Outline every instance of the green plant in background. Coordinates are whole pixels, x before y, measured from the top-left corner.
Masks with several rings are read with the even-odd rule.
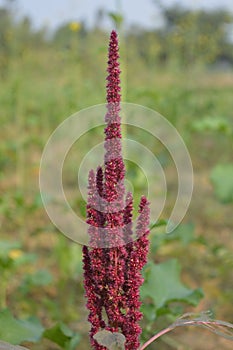
[[[173,302],[179,302],[195,306],[197,306],[203,296],[203,292],[199,289],[192,290],[183,284],[180,279],[181,267],[177,259],[173,259],[157,264],[151,261],[150,261],[144,270],[144,275],[145,281],[141,289],[141,296],[144,301],[142,308],[143,314],[145,315],[148,322],[146,328],[151,330],[150,322],[154,321],[161,315],[177,316],[178,312],[180,315],[181,305],[175,307],[175,308],[169,305]]]
[[[151,252],[148,265],[144,269],[144,275],[145,281],[141,289],[141,296],[143,301],[142,310],[144,317],[143,328],[143,332],[142,336],[144,341],[153,335],[156,329],[160,329],[168,322],[175,321],[178,316],[183,313],[185,309],[188,305],[197,306],[204,295],[201,288],[194,289],[188,287],[182,282],[181,275],[181,264],[176,256],[160,263],[154,261],[153,257],[157,256],[159,252],[168,249],[171,251],[171,247],[178,247],[177,257],[193,242],[197,241],[194,232],[194,226],[192,223],[186,224],[181,224],[175,231],[170,234],[165,234],[163,228],[167,224],[166,220],[161,220],[160,222],[151,224],[152,233],[150,239]],[[152,231],[156,228],[156,232]]]
[[[57,323],[54,327],[46,329],[42,326],[37,317],[29,317],[25,319],[16,319],[11,311],[7,307],[6,296],[9,282],[16,274],[21,267],[27,264],[33,264],[37,258],[36,254],[27,253],[23,253],[21,242],[0,241],[0,273],[1,277],[0,298],[0,340],[14,344],[20,344],[23,342],[39,342],[43,337],[51,340],[59,345],[64,349],[70,350],[74,350],[77,344],[80,340],[80,335],[72,331],[63,323]],[[33,273],[25,274],[22,280],[19,284],[19,289],[25,299],[26,294],[30,293],[33,288],[40,288],[47,285],[52,282],[52,277],[48,270],[38,270]]]
[[[11,274],[15,268],[17,264],[17,257],[21,256],[22,252],[20,249],[21,246],[19,242],[0,241],[0,272],[1,278],[0,299],[0,307],[2,308],[6,307],[6,290],[8,283],[8,279]]]
[[[223,117],[218,117],[208,116],[206,117],[201,118],[203,119],[193,121],[192,123],[192,127],[195,131],[204,132],[208,131],[213,132],[217,132],[225,134],[231,136],[233,133],[233,129],[232,129],[230,121]]]
[[[59,346],[63,349],[68,350],[75,350],[77,346],[81,339],[80,335],[74,332],[68,327],[62,323],[58,323],[54,326],[50,328],[46,329],[43,327],[38,319],[34,317],[30,317],[27,319],[16,319],[8,309],[0,311],[0,339],[11,344],[32,343],[40,342],[43,339],[48,339]],[[1,341],[0,343],[0,349],[1,347]]]
[[[179,4],[168,6],[162,4],[162,2],[155,0],[155,3],[160,10],[161,13],[166,24],[166,29],[165,33],[161,33],[161,39],[165,39],[164,44],[168,47],[163,48],[167,54],[166,58],[170,61],[170,64],[187,65],[203,65],[215,62],[221,55],[223,51],[228,58],[232,60],[232,53],[230,49],[231,44],[226,32],[226,28],[232,21],[232,14],[222,9],[207,11],[203,9],[190,10]]]
[[[216,198],[222,203],[233,203],[233,164],[225,162],[217,164],[211,169],[209,177],[213,187]],[[233,131],[232,124],[230,118],[222,117],[210,116],[206,116],[201,119],[193,121],[191,126],[194,131],[199,133],[203,135],[217,135],[217,137],[224,137],[229,140],[230,147],[232,147],[232,141]]]
[[[213,184],[215,194],[218,199],[223,203],[232,203],[233,201],[233,164],[228,163],[230,164],[219,164],[214,167],[211,172],[210,178]]]
[[[43,328],[37,318],[31,317],[26,320],[21,320],[15,319],[11,312],[7,309],[0,311],[0,339],[7,342],[14,344],[20,344],[25,341],[36,342],[40,340],[43,332]]]

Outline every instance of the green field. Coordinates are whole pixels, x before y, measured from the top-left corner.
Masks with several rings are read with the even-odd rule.
[[[105,77],[108,35],[95,32],[87,40],[88,49],[83,41],[65,49],[53,46],[25,47],[19,55],[8,55],[7,72],[3,77],[0,90],[1,120],[0,164],[0,270],[2,278],[0,290],[0,309],[8,308],[17,319],[24,319],[33,316],[37,317],[46,329],[58,322],[62,322],[82,337],[77,349],[89,349],[87,316],[82,279],[81,247],[64,237],[51,223],[41,203],[38,181],[40,161],[43,149],[49,136],[58,125],[70,115],[84,108],[105,102]],[[233,239],[232,235],[233,227],[232,213],[233,207],[233,167],[232,163],[233,141],[233,71],[217,69],[212,66],[205,68],[198,66],[182,68],[152,64],[148,65],[122,43],[123,97],[124,101],[143,105],[159,112],[175,126],[185,141],[191,156],[194,170],[194,191],[190,207],[180,227],[180,232],[173,238],[154,241],[156,235],[162,237],[164,228],[152,229],[151,259],[158,263],[174,258],[178,259],[182,268],[182,282],[193,288],[202,288],[205,296],[197,307],[184,305],[184,309],[179,309],[181,303],[173,303],[177,311],[191,311],[212,310],[215,318],[232,322],[233,286]],[[231,342],[198,328],[189,330],[185,328],[174,332],[157,343],[160,349],[230,349]],[[176,191],[175,169],[166,164],[166,153],[158,146],[158,158],[163,161],[168,180],[168,193]],[[47,339],[22,343],[34,350],[53,350],[62,348]],[[78,194],[71,205],[80,215],[84,215],[84,203]],[[169,324],[169,319],[162,315],[153,324],[154,329],[160,329]],[[65,176],[66,184],[71,191],[76,187],[73,174]],[[170,195],[162,218],[166,219],[173,204],[174,197]],[[102,131],[98,130],[94,135],[93,144],[102,139]],[[81,146],[84,154],[89,151],[90,145],[82,141]],[[131,180],[137,190],[137,173],[132,172]],[[74,171],[78,165],[74,164],[68,171]],[[156,145],[152,151],[157,153]]]

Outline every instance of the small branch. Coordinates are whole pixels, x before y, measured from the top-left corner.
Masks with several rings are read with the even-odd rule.
[[[189,317],[195,314],[186,314],[182,316],[175,322],[167,328],[161,331],[155,335],[144,344],[141,346],[140,350],[143,350],[147,348],[150,344],[163,335],[169,332],[179,326],[200,326],[206,328],[212,332],[229,340],[233,340],[233,331],[229,329],[233,329],[233,324],[219,320],[211,320],[209,317],[207,312],[204,312],[199,314],[196,318],[190,319]]]
[[[150,344],[163,335],[171,331],[171,330],[175,328],[171,328],[169,327],[161,331],[148,340],[145,344],[144,343],[140,349],[141,350],[143,350],[150,345]]]

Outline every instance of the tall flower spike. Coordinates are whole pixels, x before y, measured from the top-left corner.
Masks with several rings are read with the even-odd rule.
[[[120,84],[120,72],[118,58],[119,60],[119,53],[117,33],[113,30],[111,33],[109,45],[109,53],[108,68],[107,70],[109,74],[107,78],[108,83],[107,86],[107,102],[110,103],[119,103],[121,98],[120,91],[121,91]]]
[[[83,246],[84,284],[89,312],[88,320],[91,324],[90,341],[94,350],[107,350],[95,340],[94,335],[104,329],[114,332],[121,332],[126,337],[125,350],[137,350],[139,346],[139,338],[141,331],[139,324],[142,315],[140,311],[140,299],[139,288],[142,282],[141,270],[146,261],[149,243],[148,239],[149,209],[149,204],[146,198],[142,197],[139,208],[139,215],[135,235],[133,236],[132,224],[133,200],[131,192],[125,196],[124,180],[125,176],[125,168],[122,155],[121,134],[120,102],[121,98],[119,58],[117,33],[112,31],[110,38],[108,58],[107,95],[107,112],[105,116],[106,127],[105,132],[105,146],[104,166],[97,169],[96,174],[91,170],[89,176],[89,187],[87,209],[87,216],[88,232],[90,239],[90,247]]]

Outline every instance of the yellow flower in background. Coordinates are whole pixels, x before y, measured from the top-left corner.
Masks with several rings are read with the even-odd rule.
[[[23,252],[21,250],[17,249],[14,249],[9,252],[9,257],[14,260],[20,257],[21,255],[22,257]]]
[[[81,26],[82,25],[78,22],[70,22],[69,25],[70,30],[74,32],[78,32],[80,30]]]

